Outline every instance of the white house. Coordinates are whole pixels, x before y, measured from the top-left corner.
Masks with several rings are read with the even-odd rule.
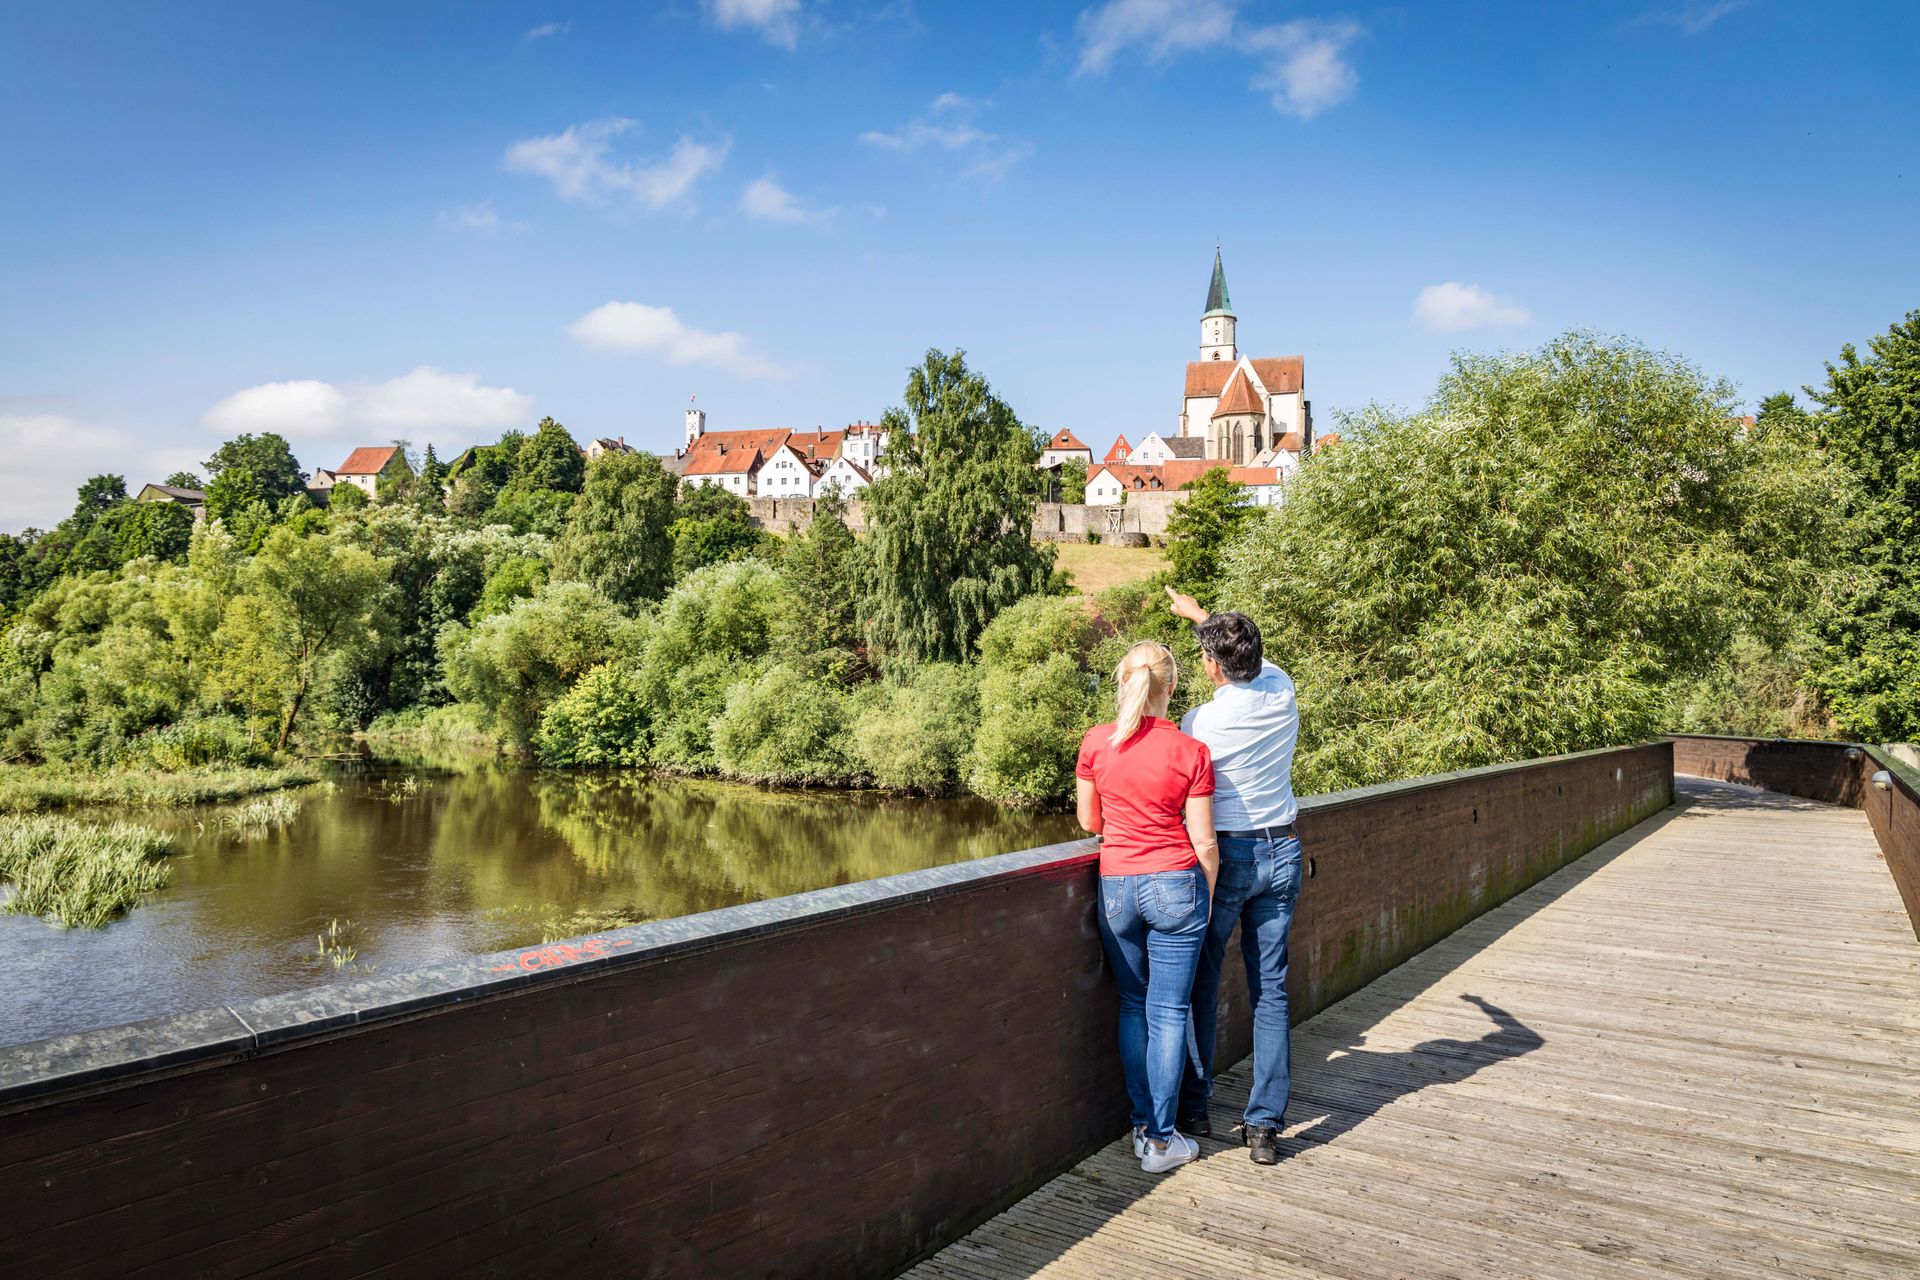
[[[1085,502],[1089,506],[1111,506],[1121,502],[1124,494],[1130,492],[1161,492],[1168,487],[1160,468],[1103,463],[1094,468],[1088,479]]]
[[[783,443],[774,450],[761,465],[754,478],[754,489],[759,496],[778,498],[810,498],[814,495],[815,473],[811,464],[789,443]]]
[[[382,476],[405,469],[405,460],[397,446],[355,447],[338,469],[316,469],[307,487],[313,491],[324,491],[342,483],[354,485],[370,496],[377,496],[377,483]]]
[[[1135,467],[1148,467],[1159,466],[1173,460],[1200,460],[1207,456],[1203,440],[1176,436],[1169,438],[1157,432],[1150,432],[1126,454],[1125,463]]]
[[[622,437],[616,438],[600,438],[590,441],[583,449],[586,461],[593,462],[610,454],[633,452]]]
[[[1274,506],[1283,501],[1283,486],[1287,470],[1297,469],[1299,464],[1296,459],[1291,468],[1244,466],[1233,467],[1229,473],[1229,478],[1245,486],[1253,503],[1259,506]]]
[[[843,453],[827,462],[815,483],[814,496],[822,496],[831,491],[844,498],[849,498],[869,486],[873,478],[872,473]]]
[[[1042,451],[1037,466],[1042,469],[1050,468],[1071,460],[1079,460],[1091,468],[1093,461],[1092,450],[1069,431],[1064,429],[1053,435]]]
[[[763,461],[760,452],[754,448],[731,448],[721,445],[713,448],[697,450],[690,454],[680,481],[687,485],[716,485],[743,498],[752,497],[754,479]]]
[[[845,428],[838,453],[854,464],[871,478],[878,478],[886,473],[882,460],[888,444],[888,432],[876,425],[862,421]]]

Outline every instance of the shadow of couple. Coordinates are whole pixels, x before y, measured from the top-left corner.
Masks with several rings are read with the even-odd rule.
[[[1459,1083],[1485,1067],[1529,1053],[1545,1044],[1544,1038],[1503,1009],[1478,996],[1463,994],[1458,998],[1479,1008],[1496,1026],[1476,1039],[1433,1039],[1404,1050],[1387,1052],[1364,1048],[1366,1036],[1357,1034],[1329,1049],[1323,1061],[1309,1066],[1296,1066],[1293,1109],[1325,1112],[1324,1117],[1301,1129],[1288,1132],[1282,1141],[1282,1157],[1334,1141],[1392,1103],[1432,1086]]]

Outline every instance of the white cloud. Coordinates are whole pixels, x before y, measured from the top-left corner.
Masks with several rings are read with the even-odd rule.
[[[1235,4],[1229,0],[1111,0],[1107,4],[1081,12],[1076,25],[1082,48],[1077,70],[1082,74],[1096,74],[1108,70],[1117,55],[1134,46],[1144,47],[1150,60],[1161,60],[1183,51],[1214,47],[1227,42],[1235,22]]]
[[[1246,32],[1244,43],[1261,54],[1266,65],[1253,77],[1252,87],[1268,93],[1274,109],[1306,120],[1351,97],[1359,81],[1357,72],[1345,56],[1347,47],[1363,34],[1363,28],[1350,20],[1324,21],[1302,19]]]
[[[1744,7],[1748,0],[1690,0],[1676,9],[1653,12],[1642,16],[1634,25],[1659,24],[1677,26],[1687,34],[1694,35],[1704,32],[1721,19]]]
[[[297,380],[262,384],[237,391],[205,411],[201,424],[222,436],[273,431],[291,440],[339,440],[355,435],[373,437],[352,443],[382,443],[397,436],[436,444],[470,442],[470,437],[525,424],[532,418],[533,399],[510,388],[483,385],[474,373],[451,373],[425,365],[385,382],[336,384],[317,380]]]
[[[16,533],[28,527],[50,528],[72,512],[78,487],[91,476],[105,472],[123,475],[131,495],[145,484],[159,482],[176,470],[199,470],[204,452],[148,443],[145,435],[93,424],[64,414],[0,414],[0,465],[8,479],[0,489],[0,530]]]
[[[684,201],[701,177],[720,166],[730,148],[730,143],[704,144],[682,137],[668,156],[651,164],[629,164],[610,157],[613,140],[633,129],[637,122],[623,118],[607,118],[569,127],[560,134],[525,139],[510,145],[502,160],[506,170],[546,177],[562,199],[593,202],[611,195],[624,195],[639,205],[655,211]]]
[[[489,200],[474,205],[464,206],[442,211],[438,218],[442,226],[471,232],[481,236],[492,236],[504,231],[515,234],[523,233],[529,229],[529,224],[521,221],[507,221],[500,218]]]
[[[750,217],[758,220],[801,225],[828,226],[838,210],[832,208],[814,209],[807,206],[783,186],[774,174],[770,173],[749,183],[742,193],[741,208]]]
[[[1359,75],[1346,56],[1348,47],[1365,32],[1359,24],[1348,20],[1299,19],[1268,26],[1245,26],[1238,15],[1239,0],[1111,0],[1081,13],[1076,26],[1081,48],[1077,74],[1096,75],[1108,71],[1121,54],[1138,48],[1149,62],[1160,62],[1188,52],[1227,50],[1253,56],[1261,65],[1250,84],[1268,95],[1275,109],[1306,120],[1353,95]]]
[[[705,364],[749,378],[779,377],[789,370],[752,352],[745,337],[737,332],[710,332],[690,327],[680,320],[671,308],[651,306],[634,302],[609,302],[594,309],[569,326],[568,333],[581,344],[601,351],[655,355],[674,365]]]
[[[569,32],[571,28],[571,20],[562,22],[548,22],[534,27],[525,32],[521,38],[525,41],[533,41],[560,36]]]
[[[1427,328],[1442,332],[1456,332],[1480,327],[1521,325],[1531,320],[1526,309],[1510,299],[1498,298],[1476,285],[1447,282],[1424,287],[1417,297],[1414,308],[1415,318]]]
[[[799,32],[800,0],[702,0],[702,7],[711,22],[723,30],[746,28],[757,31],[766,42],[791,50],[796,47]]]
[[[909,154],[930,148],[952,152],[967,162],[963,171],[968,177],[991,184],[999,182],[1016,163],[1033,154],[1033,142],[1006,138],[978,127],[972,120],[975,112],[992,104],[947,91],[934,99],[925,113],[892,130],[871,130],[860,135],[863,142],[878,149]]]

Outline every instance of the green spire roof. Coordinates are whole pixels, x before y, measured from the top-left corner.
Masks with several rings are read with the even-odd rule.
[[[1216,247],[1216,255],[1206,303],[1206,313],[1223,312],[1231,314],[1232,309],[1219,249]]]

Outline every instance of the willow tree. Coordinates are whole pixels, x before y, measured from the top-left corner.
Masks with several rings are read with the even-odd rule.
[[[1747,431],[1731,411],[1732,391],[1682,361],[1626,341],[1570,332],[1531,354],[1457,356],[1426,410],[1409,415],[1373,408],[1346,421],[1343,442],[1290,480],[1285,504],[1252,524],[1229,552],[1220,603],[1249,610],[1265,629],[1270,656],[1290,669],[1300,690],[1303,725],[1297,780],[1311,791],[1633,740],[1662,731],[1669,682],[1712,669],[1743,635],[1778,642],[1794,634],[1832,588],[1847,481],[1818,451],[1784,433]]]
[[[889,434],[885,476],[863,494],[872,550],[866,616],[872,648],[892,670],[927,662],[966,660],[977,637],[999,611],[1025,596],[1046,589],[1052,573],[1053,551],[1031,542],[1032,521],[1045,481],[1035,466],[1039,442],[1008,405],[993,394],[985,378],[967,368],[964,352],[931,351],[907,379],[904,408],[889,409],[880,426]]]

